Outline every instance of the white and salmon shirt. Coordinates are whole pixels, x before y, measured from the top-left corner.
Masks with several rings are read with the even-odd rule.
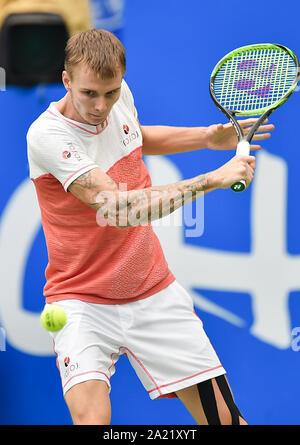
[[[84,124],[65,118],[57,109],[54,103],[33,122],[27,133],[28,157],[30,176],[36,188],[48,253],[48,264],[45,271],[46,281],[44,292],[47,303],[66,299],[78,299],[89,302],[107,304],[121,304],[145,298],[168,286],[175,278],[169,269],[160,244],[150,224],[124,229],[119,229],[110,225],[102,226],[97,224],[95,211],[68,192],[68,187],[76,178],[94,168],[99,168],[106,172],[119,186],[126,184],[127,190],[146,188],[151,186],[151,179],[142,158],[142,136],[138,122],[133,97],[125,81],[123,79],[120,98],[114,105],[107,119],[103,124],[96,126]]]

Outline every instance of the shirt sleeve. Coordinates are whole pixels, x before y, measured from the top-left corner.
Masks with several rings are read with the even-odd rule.
[[[27,134],[28,158],[31,178],[34,179],[45,174],[52,174],[61,184],[66,192],[70,184],[81,175],[98,166],[88,155],[85,148],[81,142],[71,135],[63,128],[56,127],[56,128],[47,129],[39,128],[38,130],[30,128]]]

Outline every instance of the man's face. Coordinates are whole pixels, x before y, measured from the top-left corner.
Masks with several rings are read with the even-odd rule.
[[[114,78],[103,80],[100,76],[85,65],[80,64],[74,67],[72,78],[65,70],[63,73],[63,82],[70,94],[72,110],[74,113],[74,120],[84,123],[96,126],[104,122],[108,116],[114,104],[116,103],[120,96],[122,78],[123,76],[120,69]]]

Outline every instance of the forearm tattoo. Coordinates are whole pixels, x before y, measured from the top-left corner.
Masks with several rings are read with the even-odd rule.
[[[98,214],[105,218],[108,224],[122,228],[134,227],[140,225],[146,225],[151,222],[169,215],[181,207],[191,202],[200,196],[209,189],[207,177],[205,174],[192,179],[165,186],[153,187],[138,190],[120,191],[106,191],[100,192],[97,196],[97,204],[95,204]]]

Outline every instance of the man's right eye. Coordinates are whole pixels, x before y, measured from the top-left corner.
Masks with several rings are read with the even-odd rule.
[[[95,96],[95,92],[93,91],[84,91],[84,95],[85,94],[90,97],[94,97]]]

